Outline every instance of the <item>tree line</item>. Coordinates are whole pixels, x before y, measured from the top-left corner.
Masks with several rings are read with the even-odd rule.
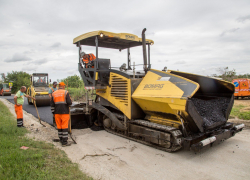
[[[2,78],[6,84],[7,83],[12,82],[13,84],[12,89],[12,93],[15,93],[23,86],[29,87],[31,85],[30,78],[30,76],[32,75],[22,71],[12,71],[11,73],[7,73],[7,76],[4,76],[4,74],[2,74]],[[214,77],[219,78],[226,81],[232,82],[233,79],[242,78],[250,78],[250,74],[249,73],[241,75],[237,75],[236,70],[234,69],[231,70],[227,67],[222,67],[224,68],[220,68],[217,70],[219,74],[214,74],[210,76]],[[80,76],[76,75],[72,75],[74,76],[68,76],[67,78],[61,79],[57,79],[57,81],[58,83],[62,81],[63,82],[71,88],[79,88],[84,86],[84,84]]]
[[[11,88],[12,93],[16,93],[21,87],[21,86],[25,86],[28,87],[31,85],[31,81],[30,80],[31,74],[25,73],[27,72],[19,71],[12,71],[11,73],[7,73],[7,76],[4,76],[2,73],[2,79],[4,83],[8,83],[11,82],[13,83],[12,90]],[[83,86],[84,84],[82,80],[79,76],[75,75],[71,76],[69,76],[66,78],[59,80],[61,79],[57,79],[57,81],[58,83],[62,81],[67,85],[68,83],[68,87],[73,88],[78,88]],[[52,84],[49,85],[52,86]],[[52,81],[51,83],[53,83]]]
[[[222,78],[220,79],[227,81],[232,82],[233,79],[244,78],[248,78],[248,79],[250,78],[250,74],[249,73],[245,74],[241,74],[243,75],[239,74],[238,76],[235,69],[230,70],[228,67],[223,67],[225,68],[219,68],[217,71],[219,72],[218,76],[217,74],[213,74],[212,77]]]

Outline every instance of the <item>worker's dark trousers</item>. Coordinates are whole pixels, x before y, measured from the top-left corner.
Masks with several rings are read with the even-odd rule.
[[[58,129],[58,136],[62,144],[67,144],[68,138],[68,128],[66,129]]]
[[[23,119],[17,119],[17,127],[22,127],[23,125]]]

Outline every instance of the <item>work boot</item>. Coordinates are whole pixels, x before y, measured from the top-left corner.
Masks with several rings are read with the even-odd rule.
[[[60,139],[53,139],[53,142],[60,142]]]
[[[65,142],[67,143],[63,142],[62,145],[62,147],[71,146],[71,143],[69,142]]]

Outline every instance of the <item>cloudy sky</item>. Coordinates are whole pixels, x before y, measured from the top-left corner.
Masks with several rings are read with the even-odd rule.
[[[108,0],[67,0],[43,0],[39,1],[25,0],[0,0],[0,73],[5,73],[13,71],[24,71],[28,73],[38,72],[45,72],[49,74],[52,81],[64,78],[71,75],[78,74],[77,66],[78,60],[78,50],[73,43],[73,38],[90,31],[101,30],[109,31],[118,33],[122,32],[131,33],[140,36],[143,28],[147,27],[146,38],[154,40],[155,44],[151,48],[151,56],[152,68],[161,70],[165,65],[170,69],[205,75],[210,75],[214,73],[218,73],[218,68],[229,66],[229,69],[235,69],[238,74],[250,73],[250,0],[204,0],[139,0],[130,1]],[[106,58],[110,58],[113,68],[127,62],[126,50],[122,51],[100,48],[99,57]],[[131,59],[137,64],[142,64],[142,47],[131,48]],[[95,48],[86,46],[82,48],[88,53],[95,52]]]

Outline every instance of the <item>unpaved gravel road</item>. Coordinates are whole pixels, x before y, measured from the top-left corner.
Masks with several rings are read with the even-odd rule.
[[[188,179],[197,180],[203,179],[207,180],[212,179],[250,179],[250,130],[246,129],[236,135],[223,143],[207,150],[201,153],[195,154],[189,151],[180,151],[173,153],[169,153],[154,149],[146,146],[108,133],[104,131],[100,131],[96,132],[89,129],[75,130],[74,128],[73,133],[76,137],[77,144],[72,144],[72,146],[63,148],[58,143],[54,143],[51,139],[57,136],[56,130],[48,124],[46,128],[42,127],[38,122],[38,119],[28,113],[24,112],[24,124],[31,132],[28,136],[37,140],[42,140],[52,143],[60,149],[64,150],[72,161],[78,163],[81,170],[96,179],[109,179],[113,180],[124,179],[134,179],[138,180],[149,179],[157,180],[168,179]],[[14,106],[6,100],[0,99],[9,107],[10,111],[14,114]]]

